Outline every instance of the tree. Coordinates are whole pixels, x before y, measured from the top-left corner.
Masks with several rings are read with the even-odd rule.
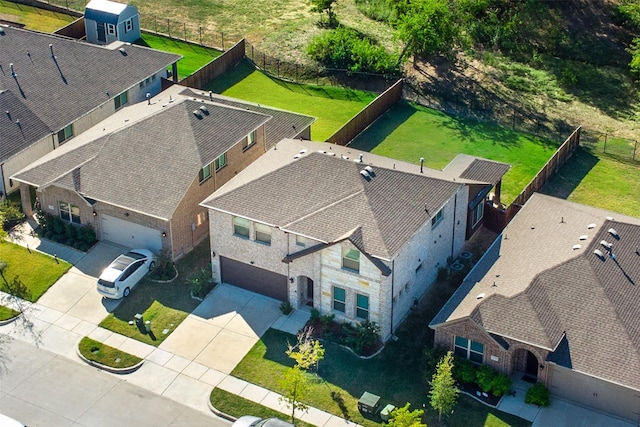
[[[397,18],[395,22],[398,37],[406,43],[400,58],[401,59],[406,55],[413,55],[414,66],[418,55],[426,56],[438,53],[446,53],[452,47],[456,37],[456,28],[453,17],[446,0],[413,0],[409,3],[397,5]]]
[[[431,389],[429,393],[431,406],[438,412],[438,420],[440,421],[443,413],[447,413],[451,411],[455,405],[459,394],[459,390],[455,385],[455,381],[452,375],[453,361],[453,356],[451,351],[442,357],[436,368],[436,371],[433,375],[430,383]]]
[[[323,13],[326,13],[328,18],[327,26],[334,26],[337,22],[336,16],[333,10],[333,6],[336,0],[311,0],[312,6],[311,11],[314,12],[320,13],[320,23],[322,23],[322,19]]]
[[[422,417],[424,413],[424,410],[418,409],[411,411],[409,410],[410,404],[406,403],[404,407],[394,409],[391,413],[388,423],[387,423],[389,427],[427,427],[426,423],[422,423]]]
[[[297,367],[304,371],[307,371],[315,366],[324,358],[325,350],[317,339],[313,339],[313,328],[307,327],[297,334],[297,343],[294,345],[288,344],[288,348],[285,353],[296,362]]]
[[[282,387],[285,391],[280,399],[281,402],[284,401],[287,407],[291,408],[291,420],[292,424],[295,424],[295,412],[298,410],[303,411],[307,411],[307,405],[302,402],[308,392],[309,386],[308,378],[306,372],[297,365],[286,370],[279,381],[279,386]]]

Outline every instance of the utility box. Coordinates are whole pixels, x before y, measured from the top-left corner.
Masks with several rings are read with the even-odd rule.
[[[383,421],[389,421],[391,413],[395,408],[395,406],[391,404],[387,404],[382,410],[380,413],[380,416]]]
[[[360,412],[373,415],[377,414],[379,410],[380,401],[380,397],[368,392],[364,392],[358,401],[358,408]]]

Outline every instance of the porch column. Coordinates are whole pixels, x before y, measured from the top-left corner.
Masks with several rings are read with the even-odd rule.
[[[501,180],[495,185],[494,190],[494,199],[493,201],[494,205],[500,205],[501,184]]]
[[[23,210],[23,211],[27,217],[33,217],[33,212],[34,214],[33,207],[31,201],[29,187],[26,183],[20,183],[19,188]]]

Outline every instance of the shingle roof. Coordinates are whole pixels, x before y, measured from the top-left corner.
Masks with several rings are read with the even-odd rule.
[[[490,184],[494,184],[501,180],[505,173],[510,169],[510,165],[493,161],[481,159],[474,159],[472,163],[459,175],[462,178]]]
[[[0,91],[9,91],[24,104],[15,108],[31,110],[31,116],[20,121],[25,130],[32,126],[40,127],[43,122],[51,132],[56,132],[90,111],[98,107],[153,74],[159,72],[178,60],[181,56],[134,45],[125,45],[126,55],[116,50],[60,36],[42,33],[11,27],[4,27],[0,37]],[[38,117],[40,122],[32,122],[26,119]],[[15,77],[10,70],[10,63],[14,66]],[[7,142],[2,138],[0,146]]]
[[[208,207],[246,217],[324,242],[333,242],[352,234],[357,227],[361,227],[362,245],[366,252],[378,258],[390,259],[426,221],[430,219],[460,189],[460,184],[413,173],[379,167],[374,167],[375,177],[368,181],[359,173],[368,165],[316,152],[310,152],[278,169],[265,173],[242,185],[220,193],[215,193],[202,204]]]
[[[468,276],[463,284],[431,323],[432,328],[467,316],[491,333],[552,350],[548,360],[584,373],[640,390],[640,308],[640,220],[538,194],[535,194],[499,237],[489,253]],[[601,244],[602,239],[613,243],[613,258]],[[619,241],[607,231],[613,227],[620,237]],[[597,248],[605,255],[601,258],[593,253]],[[483,299],[476,299],[478,293],[487,293]],[[495,288],[489,282],[497,282]]]
[[[39,140],[51,133],[49,127],[38,118],[13,92],[6,90],[0,90],[0,159],[5,160],[28,147],[35,141]]]
[[[15,175],[15,179],[39,186],[55,185],[70,189],[74,189],[86,197],[165,219],[169,219],[188,188],[196,178],[199,170],[239,142],[251,132],[267,121],[269,117],[256,113],[213,104],[206,104],[209,114],[202,114],[200,119],[193,114],[203,103],[181,98],[163,106],[157,105],[148,107],[156,110],[148,116],[109,133],[84,141],[81,136],[48,155],[40,161]],[[146,104],[123,108],[110,119],[128,121],[132,111],[147,108]]]
[[[295,138],[305,129],[310,126],[316,119],[312,117],[275,108],[263,106],[250,102],[228,97],[210,92],[203,92],[188,88],[183,91],[183,94],[213,101],[218,103],[248,110],[272,116],[273,120],[270,120],[265,126],[265,142],[267,150],[272,148],[276,143],[285,138]]]

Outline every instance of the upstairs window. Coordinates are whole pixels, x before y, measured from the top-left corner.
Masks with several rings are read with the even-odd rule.
[[[339,287],[333,286],[333,309],[336,311],[343,312],[344,314],[346,307],[346,293],[345,289]]]
[[[202,168],[199,172],[199,182],[201,183],[211,177],[211,165],[206,165],[206,166]]]
[[[114,105],[116,110],[117,110],[128,103],[128,95],[126,91],[119,95],[114,98]]]
[[[217,171],[219,170],[226,165],[226,153],[224,153],[214,161],[215,167],[215,171]]]
[[[431,220],[432,224],[432,227],[434,227],[439,224],[442,220],[443,218],[443,214],[444,208],[439,211],[436,214]]]
[[[342,268],[356,272],[359,272],[359,265],[360,253],[358,250],[345,247],[342,247]]]
[[[234,231],[234,235],[248,239],[250,235],[250,221],[245,218],[235,216],[233,219]]]
[[[470,340],[462,337],[456,336],[454,343],[454,354],[469,360],[473,362],[481,364],[483,362],[484,344]]]
[[[256,131],[253,131],[246,137],[244,142],[243,143],[243,150],[244,150],[250,147],[255,143],[256,139]]]
[[[58,144],[62,144],[74,136],[73,128],[73,124],[70,124],[63,129],[59,131],[57,135],[58,137]]]
[[[130,32],[133,28],[133,26],[132,17],[124,22],[124,32],[126,33]]]
[[[269,245],[271,244],[271,227],[264,224],[255,223],[255,240],[262,243]]]

